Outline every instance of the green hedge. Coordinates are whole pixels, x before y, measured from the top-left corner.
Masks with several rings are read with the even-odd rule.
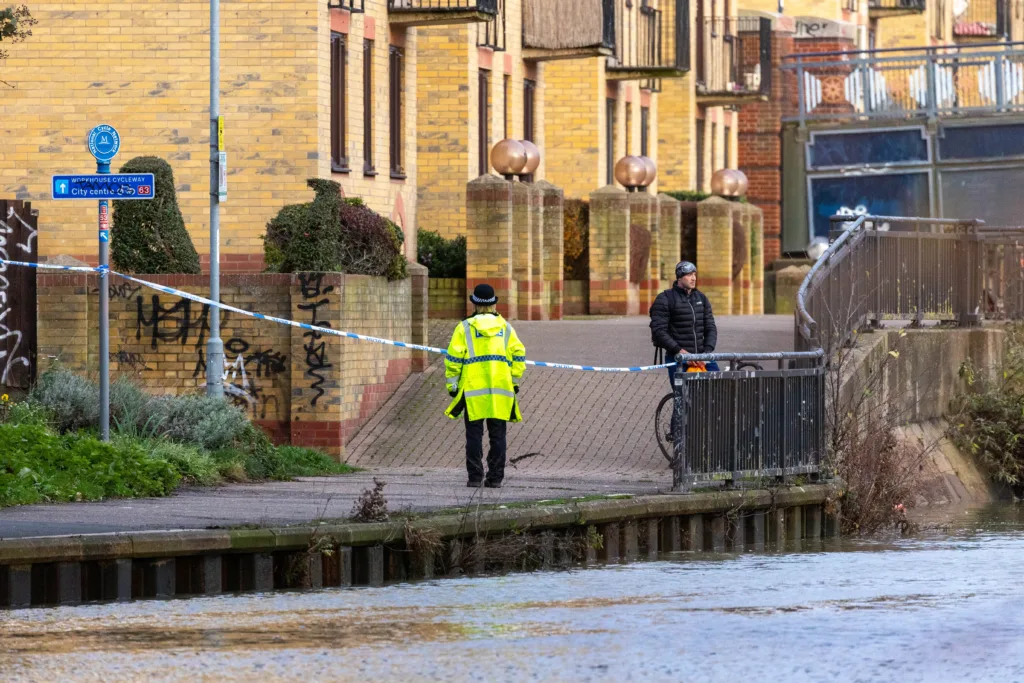
[[[427,230],[420,230],[418,234],[417,255],[418,262],[427,267],[431,278],[449,278],[464,279],[466,275],[467,254],[466,249],[466,237],[458,236],[452,239],[446,239],[436,232]]]
[[[316,178],[307,180],[307,184],[315,193],[314,201],[303,204],[286,205],[268,224],[264,242],[265,261],[269,272],[337,272],[385,276],[391,281],[407,277],[407,268],[402,246],[405,238],[400,228],[391,221],[373,211],[358,198],[342,199],[339,183]]]
[[[114,268],[123,272],[141,274],[200,274],[200,261],[185,225],[177,201],[172,167],[165,161],[157,157],[147,156],[133,158],[120,168],[120,173],[153,173],[155,177],[154,198],[150,200],[114,201],[110,253]]]
[[[713,196],[712,194],[698,191],[666,191],[665,194],[679,201],[696,202],[700,202]],[[745,195],[737,200],[741,203],[747,203],[748,201]]]

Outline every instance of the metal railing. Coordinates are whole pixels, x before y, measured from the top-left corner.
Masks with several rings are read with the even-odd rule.
[[[962,5],[954,2],[953,35],[957,37],[1004,38],[1008,36],[1010,11],[1009,0],[965,0]],[[957,12],[962,6],[962,12]]]
[[[353,13],[364,13],[364,0],[328,0],[328,8],[334,9],[334,8],[347,10]]]
[[[702,18],[698,26],[696,85],[700,94],[732,94],[736,95],[769,94],[771,85],[771,20],[760,17]]]
[[[785,118],[801,122],[832,119],[863,120],[878,118],[929,118],[1024,110],[1024,43],[990,43],[973,46],[958,46],[801,54],[786,56],[781,67],[786,79],[786,92],[796,93],[795,114]]]
[[[869,11],[890,12],[925,12],[925,0],[868,0],[868,5]]]
[[[488,47],[496,51],[505,51],[506,47],[506,25],[505,0],[497,0],[497,13],[493,19],[477,27],[478,37],[477,45],[481,47]]]
[[[476,11],[496,15],[498,11],[498,0],[388,0],[388,11],[393,12],[434,12],[438,13]]]
[[[817,476],[821,469],[825,432],[825,374],[822,350],[807,352],[732,354],[728,353],[693,355],[694,360],[732,362],[734,368],[757,368],[704,373],[679,373],[675,374],[673,486],[673,490],[688,490],[704,482],[738,483],[742,480],[777,479],[799,475]],[[778,361],[778,370],[761,370],[760,361]]]
[[[1024,318],[1024,227],[1004,228],[991,228],[987,226],[978,230],[981,242],[983,287],[982,310],[986,317],[997,320],[1018,320]]]
[[[671,20],[666,19],[665,11],[648,3],[625,0],[617,0],[615,8],[614,55],[610,58],[607,70],[611,74],[618,72],[647,72],[652,75],[658,72],[683,72],[689,70],[689,2],[685,0],[669,0],[672,8]]]

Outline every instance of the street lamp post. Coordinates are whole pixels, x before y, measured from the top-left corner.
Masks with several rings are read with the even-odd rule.
[[[210,0],[211,27],[210,32],[210,249],[210,300],[220,302],[219,261],[219,206],[221,195],[221,171],[223,139],[219,110],[220,88],[219,67],[220,58],[219,51],[220,28],[219,23],[219,0]],[[206,380],[207,396],[223,398],[224,345],[220,335],[220,308],[211,305],[209,312],[209,337],[206,350]]]

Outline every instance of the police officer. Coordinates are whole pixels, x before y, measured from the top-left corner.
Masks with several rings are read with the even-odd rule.
[[[506,457],[506,423],[522,421],[516,396],[525,367],[525,348],[510,324],[496,312],[497,297],[492,286],[479,283],[470,297],[475,313],[455,327],[445,358],[446,381],[452,401],[445,414],[454,420],[463,413],[466,427],[466,462],[469,487],[501,488]],[[485,479],[482,442],[485,419],[490,443],[487,461],[488,470]]]

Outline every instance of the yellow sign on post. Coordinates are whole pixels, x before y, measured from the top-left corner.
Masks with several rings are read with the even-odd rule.
[[[218,116],[217,130],[218,146],[218,151],[224,151],[224,116]]]

